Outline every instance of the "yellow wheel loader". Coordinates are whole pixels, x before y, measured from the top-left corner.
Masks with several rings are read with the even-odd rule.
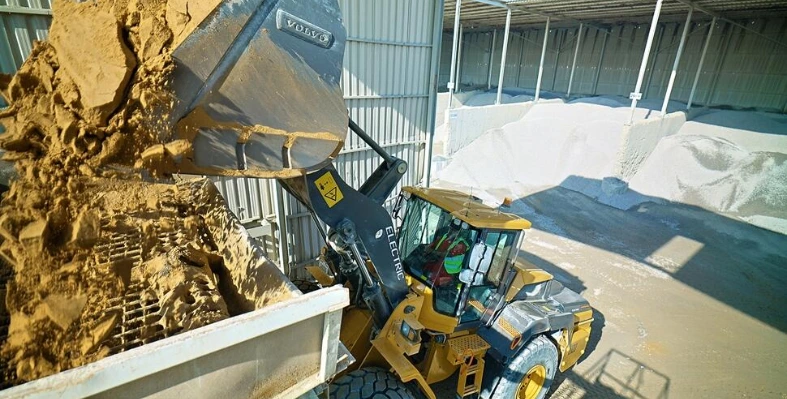
[[[166,172],[278,178],[283,187],[308,208],[316,220],[327,225],[323,258],[326,268],[311,268],[321,285],[341,284],[351,289],[351,306],[343,313],[341,339],[356,360],[351,368],[332,382],[329,389],[331,398],[436,397],[431,385],[458,374],[457,397],[544,398],[556,373],[572,367],[583,353],[589,338],[592,310],[587,301],[552,278],[550,274],[518,261],[517,254],[530,222],[492,208],[461,192],[430,188],[404,187],[391,215],[382,207],[407,170],[407,163],[387,153],[348,117],[339,86],[346,35],[337,0],[223,0],[172,52],[176,64],[171,81],[177,102],[166,118],[171,134],[161,140],[188,144],[164,163]],[[371,176],[357,189],[346,184],[331,163],[346,139],[348,128],[384,159]]]

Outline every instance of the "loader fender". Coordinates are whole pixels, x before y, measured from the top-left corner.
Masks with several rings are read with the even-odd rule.
[[[587,301],[579,295],[553,279],[533,286],[542,286],[522,290],[531,293],[527,297],[508,303],[505,307],[488,327],[480,328],[477,333],[492,346],[489,353],[495,360],[504,364],[517,353],[534,337],[543,333],[551,334],[562,330],[573,331],[574,321],[574,314],[583,310],[590,309]]]

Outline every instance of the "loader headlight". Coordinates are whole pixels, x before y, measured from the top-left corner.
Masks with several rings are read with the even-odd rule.
[[[417,342],[418,335],[418,331],[412,328],[407,322],[403,320],[401,323],[401,326],[400,331],[405,338],[412,342]]]

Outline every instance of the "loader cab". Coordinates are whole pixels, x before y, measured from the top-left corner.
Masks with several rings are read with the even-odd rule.
[[[455,319],[458,327],[476,324],[492,311],[506,291],[506,275],[517,255],[525,230],[531,226],[526,220],[485,205],[479,200],[466,194],[451,190],[405,187],[393,214],[399,223],[399,245],[405,270],[413,281],[419,286],[425,286],[431,294],[431,303],[423,303],[437,314]]]

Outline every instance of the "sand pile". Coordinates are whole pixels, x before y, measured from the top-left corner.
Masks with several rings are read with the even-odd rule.
[[[543,187],[558,185],[569,176],[573,175],[591,178],[599,178],[610,175],[615,161],[623,124],[627,109],[606,107],[601,105],[579,103],[575,104],[545,103],[533,108],[522,119],[498,129],[491,130],[454,154],[452,160],[438,176],[441,181],[462,186],[483,189],[493,189],[503,187],[534,190]]]
[[[579,99],[566,103],[539,104],[520,120],[489,131],[455,154],[450,162],[436,175],[442,184],[470,188],[479,196],[486,191],[518,198],[559,185],[588,195],[604,203],[626,210],[647,201],[672,201],[699,206],[711,211],[742,219],[762,227],[787,234],[787,137],[787,117],[756,112],[713,110],[683,125],[676,135],[663,138],[629,181],[629,191],[624,194],[611,194],[603,191],[601,180],[614,174],[624,121],[628,119],[630,109],[614,98]],[[635,119],[659,117],[644,107],[635,113]]]
[[[653,152],[630,182],[630,188],[643,194],[699,206],[711,210],[746,219],[751,218],[750,222],[780,231],[778,225],[785,223],[774,219],[787,220],[787,153],[761,151],[752,152],[724,139],[702,135],[679,134],[662,139]]]
[[[210,323],[282,298],[290,290],[282,275],[252,247],[214,189],[184,185],[142,183],[135,170],[147,149],[160,145],[158,137],[168,137],[163,121],[173,103],[167,84],[173,66],[169,51],[218,1],[134,0],[83,2],[55,0],[49,42],[37,42],[30,56],[14,77],[0,77],[0,91],[11,107],[0,112],[0,124],[7,130],[0,138],[5,160],[14,162],[18,176],[0,204],[0,249],[5,303],[0,316],[10,318],[9,334],[0,351],[4,386],[43,377],[147,342]],[[120,325],[129,322],[131,313],[140,317],[133,325]]]

